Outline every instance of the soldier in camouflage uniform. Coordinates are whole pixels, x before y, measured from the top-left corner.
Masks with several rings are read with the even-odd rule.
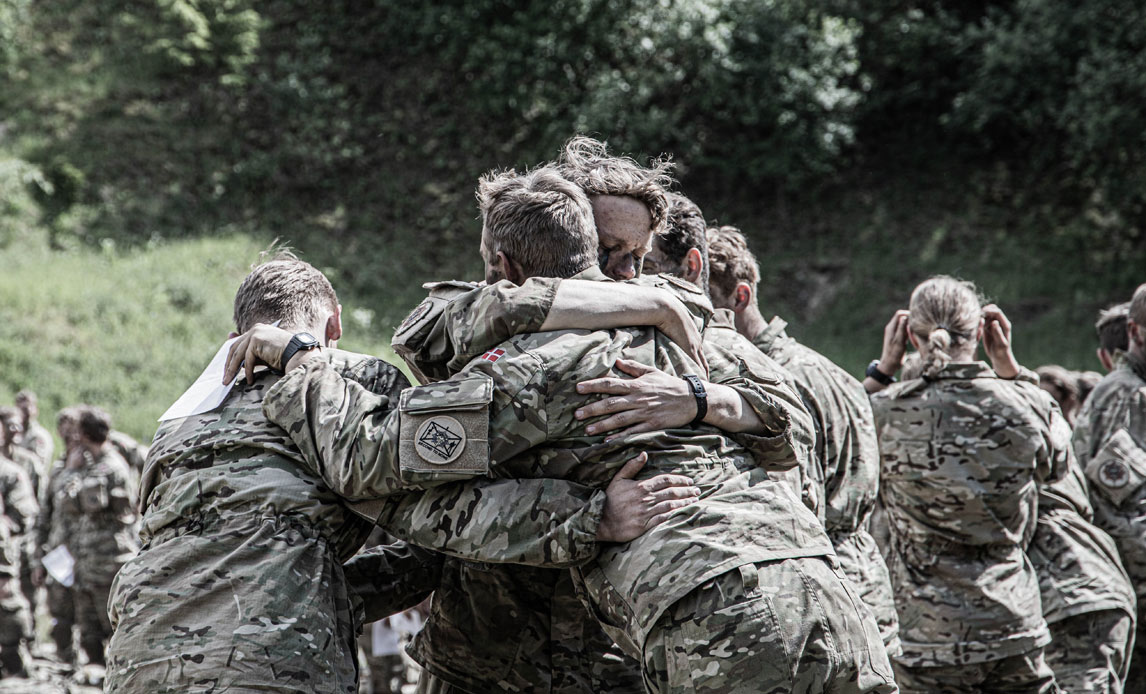
[[[698,370],[679,348],[649,328],[614,331],[537,333],[508,340],[446,382],[407,390],[396,412],[313,357],[275,386],[264,401],[264,413],[284,426],[322,477],[351,495],[377,496],[474,477],[562,477],[600,488],[633,450],[648,450],[652,471],[691,472],[704,493],[697,503],[672,513],[666,521],[630,543],[605,548],[596,559],[574,570],[574,579],[598,620],[631,657],[642,659],[646,688],[673,692],[686,686],[709,692],[786,691],[807,687],[849,691],[895,691],[878,630],[836,565],[828,539],[813,516],[782,483],[771,480],[748,451],[712,427],[684,428],[688,421],[677,421],[667,430],[633,434],[608,441],[601,435],[588,435],[574,411],[590,402],[575,389],[578,381],[610,374],[618,358],[678,375]],[[500,274],[513,281],[536,274],[571,275],[581,268],[581,279],[604,279],[593,263],[593,214],[584,193],[550,170],[540,169],[522,177],[504,175],[483,181],[483,253],[494,279]],[[760,444],[778,459],[792,457],[790,423],[783,408],[772,406]],[[580,248],[546,266],[522,248],[566,250],[578,239]],[[714,384],[712,407],[740,407]],[[743,428],[760,414],[732,411],[728,416]]]
[[[73,589],[81,644],[91,664],[101,666],[105,664],[104,650],[112,631],[107,609],[109,595],[116,572],[137,550],[136,505],[129,466],[107,441],[110,419],[105,412],[93,407],[80,407],[76,441],[82,453],[69,460],[76,474],[67,477],[67,490],[61,501],[61,513],[71,518],[72,532],[66,539],[65,545],[75,561],[75,583]]]
[[[116,629],[110,648],[109,692],[212,691],[228,687],[289,692],[356,692],[355,634],[363,618],[372,622],[420,602],[437,585],[442,557],[412,548],[387,546],[353,556],[373,528],[370,518],[435,548],[486,561],[569,562],[568,552],[593,545],[607,506],[606,494],[566,482],[502,480],[444,487],[384,504],[359,504],[353,512],[345,497],[307,469],[286,431],[265,420],[261,401],[280,376],[263,369],[237,385],[219,410],[163,423],[154,442],[144,478],[143,551],[117,575],[111,610]],[[257,267],[236,296],[235,324],[242,330],[261,320],[321,333],[328,344],[341,335],[336,296],[326,279],[314,268],[290,256]],[[399,371],[379,360],[329,349],[322,352],[330,367],[379,397],[393,403],[407,383]],[[492,519],[517,524],[520,532],[506,532],[488,524]],[[535,496],[551,501],[530,504]]]
[[[24,645],[32,636],[31,606],[20,589],[20,565],[23,560],[23,538],[30,529],[38,511],[34,493],[29,479],[22,467],[0,455],[0,669],[3,677],[26,676],[25,652]]]
[[[38,401],[35,393],[29,390],[20,390],[15,399],[15,404],[21,415],[21,425],[23,433],[18,442],[20,446],[35,454],[40,462],[40,471],[47,471],[52,461],[54,444],[50,432],[38,422]]]
[[[1127,332],[1127,326],[1130,302],[1125,302],[1113,306],[1100,312],[1095,327],[1099,342],[1096,355],[1106,372],[1113,371],[1122,355],[1129,350],[1129,340]]]
[[[786,323],[777,317],[766,323],[756,301],[760,272],[743,235],[732,226],[708,229],[708,250],[711,261],[709,292],[715,305],[733,311],[736,329],[760,350],[784,367],[791,375],[816,425],[816,445],[805,476],[822,501],[820,516],[847,573],[878,620],[884,640],[892,656],[899,651],[898,622],[887,566],[868,527],[879,490],[879,455],[870,405],[862,384],[830,360],[786,335]]]
[[[35,529],[32,556],[33,566],[32,575],[35,585],[44,587],[46,592],[46,604],[52,619],[50,634],[56,648],[56,657],[62,663],[75,666],[76,661],[74,648],[75,598],[72,588],[47,575],[42,563],[43,556],[60,546],[66,546],[67,539],[75,533],[74,519],[64,512],[69,505],[66,501],[67,494],[79,486],[69,478],[79,474],[82,464],[83,451],[77,444],[79,408],[69,406],[57,414],[57,430],[64,445],[63,456],[54,465],[40,492],[40,509]],[[80,457],[70,463],[73,456]]]
[[[38,492],[43,467],[37,454],[19,445],[19,441],[24,433],[20,411],[12,407],[0,407],[0,425],[4,430],[3,445],[0,445],[0,457],[4,457],[16,463],[27,475],[35,496]],[[21,530],[12,534],[11,540],[17,547],[21,556],[17,565],[20,573],[18,581],[19,588],[30,606],[35,607],[35,587],[32,580],[32,538],[37,518],[33,516],[24,522]]]
[[[1043,654],[1051,637],[1042,614],[1038,574],[1024,551],[1035,531],[1039,484],[1061,480],[1069,463],[1069,427],[1050,397],[1034,384],[1037,377],[1015,380],[1021,371],[1011,352],[1009,323],[994,307],[983,309],[973,285],[940,276],[921,284],[912,294],[909,313],[897,313],[887,331],[899,346],[882,373],[896,373],[908,339],[919,349],[923,362],[922,378],[886,387],[872,396],[882,458],[881,496],[892,532],[891,574],[898,610],[903,653],[895,658],[897,679],[904,692],[1057,692],[1053,673]],[[972,361],[980,338],[995,368]]]
[[[1114,369],[1096,386],[1079,414],[1073,440],[1074,450],[1089,482],[1095,523],[1113,537],[1138,596],[1137,634],[1126,687],[1127,692],[1146,692],[1146,629],[1143,625],[1143,611],[1146,604],[1146,495],[1146,285],[1141,285],[1135,292],[1129,308],[1127,325],[1128,351],[1113,363]]]

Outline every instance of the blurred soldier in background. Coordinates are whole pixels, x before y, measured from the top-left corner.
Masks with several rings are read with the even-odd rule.
[[[1127,333],[1127,324],[1130,302],[1123,302],[1100,312],[1095,328],[1098,335],[1099,345],[1096,352],[1098,358],[1107,372],[1114,370],[1120,358],[1129,348],[1129,339]]]
[[[0,456],[0,557],[0,665],[3,677],[21,677],[27,674],[27,652],[25,644],[32,638],[32,619],[31,606],[20,586],[21,565],[24,561],[24,537],[31,528],[38,510],[32,485],[24,469],[6,457]],[[0,448],[8,443],[8,427],[0,427]]]
[[[40,470],[46,473],[52,461],[54,443],[50,433],[38,420],[38,400],[36,395],[33,391],[25,389],[16,394],[15,403],[21,414],[22,436],[19,440],[19,445],[35,454],[40,462]]]
[[[1057,365],[1051,364],[1038,367],[1035,371],[1039,377],[1038,385],[1049,394],[1056,401],[1068,423],[1073,426],[1078,410],[1081,406],[1083,399],[1080,395],[1078,384],[1078,373]]]
[[[1094,509],[1095,523],[1114,538],[1126,569],[1137,591],[1138,603],[1137,635],[1127,683],[1127,692],[1146,692],[1146,628],[1142,625],[1146,601],[1146,283],[1135,290],[1127,314],[1128,347],[1119,359],[1116,345],[1104,341],[1099,354],[1100,359],[1108,346],[1114,349],[1114,358],[1103,364],[1114,368],[1095,388],[1081,409],[1074,434],[1074,450],[1090,484],[1090,494]]]
[[[67,512],[71,506],[68,496],[79,488],[79,481],[70,479],[78,476],[83,467],[83,450],[78,443],[79,407],[68,407],[57,413],[57,432],[64,444],[63,455],[54,465],[40,493],[40,511],[33,544],[33,581],[38,586],[44,586],[47,598],[46,603],[52,621],[50,635],[55,645],[57,659],[66,665],[75,666],[76,660],[74,648],[75,598],[72,588],[48,575],[42,563],[44,555],[61,546],[65,547],[76,531],[76,518]]]
[[[4,442],[0,447],[0,455],[14,462],[28,477],[35,497],[38,493],[44,467],[36,454],[18,444],[23,431],[21,411],[13,407],[0,407],[0,426],[4,431]],[[19,531],[13,533],[12,541],[17,544],[21,555],[19,566],[19,587],[25,598],[35,611],[35,587],[32,580],[32,537],[37,519],[33,517],[26,520]]]

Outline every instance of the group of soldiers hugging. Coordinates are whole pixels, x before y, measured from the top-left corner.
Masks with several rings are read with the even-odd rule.
[[[138,526],[129,489],[109,479],[124,462],[99,441],[109,428],[96,410],[84,409],[67,439],[83,453],[65,453],[41,487],[40,525],[30,531],[4,496],[13,530],[32,534],[31,563],[62,542],[76,558],[76,615],[106,597],[106,692],[358,692],[361,676],[356,639],[363,625],[429,601],[428,617],[407,650],[422,669],[415,688],[424,694],[551,693],[951,693],[1146,692],[1146,645],[1137,601],[1146,587],[1146,283],[1099,317],[1101,379],[1047,367],[1041,376],[1015,360],[1010,320],[969,282],[938,275],[920,283],[883,329],[881,354],[859,379],[791,336],[758,302],[761,271],[744,234],[732,226],[710,226],[696,204],[677,191],[667,159],[639,163],[590,138],[575,136],[554,160],[527,171],[489,171],[478,182],[483,282],[438,281],[396,330],[392,344],[408,371],[374,357],[339,350],[341,307],[329,281],[316,268],[283,251],[253,268],[234,296],[234,330],[220,380],[233,386],[218,406],[161,422],[138,480]],[[136,547],[113,578],[95,565],[125,548],[83,545],[106,525],[88,518],[131,520]],[[74,469],[80,490],[76,524],[55,536],[57,471]]]

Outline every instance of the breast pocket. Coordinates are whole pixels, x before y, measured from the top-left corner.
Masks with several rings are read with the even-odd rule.
[[[1098,490],[1116,506],[1120,506],[1140,489],[1146,480],[1146,452],[1137,443],[1126,429],[1119,429],[1095,455],[1088,464],[1085,471],[1087,477]]]
[[[400,397],[399,408],[401,414],[399,454],[402,481],[416,486],[428,483],[439,483],[466,479],[487,474],[489,466],[489,410],[493,395],[493,383],[487,376],[476,376],[406,389]]]

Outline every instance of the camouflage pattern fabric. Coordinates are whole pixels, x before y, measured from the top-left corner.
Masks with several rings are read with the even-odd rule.
[[[32,584],[31,573],[33,562],[33,545],[38,514],[24,520],[20,529],[13,532],[11,539],[20,555],[18,566],[19,575],[16,583],[29,604],[35,605],[35,588]],[[29,481],[34,498],[39,492],[41,481],[46,475],[42,473],[44,466],[40,458],[28,449],[13,444],[11,448],[12,457],[10,459],[23,470]]]
[[[877,619],[885,645],[893,656],[900,651],[898,619],[887,566],[867,526],[878,495],[880,462],[871,406],[862,384],[827,358],[786,335],[786,322],[775,316],[765,329],[752,340],[753,344],[789,372],[812,417],[815,427],[815,448],[807,466],[802,467],[805,487],[813,490],[804,494],[820,498],[820,517],[836,550],[843,569]]]
[[[355,692],[358,614],[342,568],[370,533],[370,524],[349,511],[338,496],[307,470],[285,432],[265,420],[261,411],[262,396],[280,377],[264,369],[251,385],[239,381],[221,407],[214,411],[162,423],[152,445],[141,485],[144,513],[140,531],[143,549],[117,576],[110,607],[115,632],[109,647],[107,692],[173,692],[242,689],[289,692]],[[324,349],[328,363],[382,397],[396,396],[407,383],[398,371],[380,360]]]
[[[102,451],[93,455],[70,481],[75,486],[65,501],[63,512],[74,518],[74,533],[64,542],[75,561],[73,593],[76,601],[76,619],[80,629],[80,641],[91,662],[104,664],[104,649],[112,630],[107,610],[112,581],[119,568],[137,552],[135,502],[132,482],[133,476],[127,463],[109,444]]]
[[[677,602],[650,633],[645,652],[648,691],[658,694],[779,694],[833,692],[897,692],[890,665],[875,624],[832,557],[814,557],[744,565],[711,580]]]
[[[139,475],[144,468],[149,450],[148,446],[141,444],[129,435],[112,429],[108,436],[108,441],[127,462],[134,474]]]
[[[31,607],[20,589],[19,581],[22,552],[20,538],[37,516],[38,509],[30,481],[21,466],[6,458],[0,457],[0,666],[8,676],[21,672],[24,667],[20,643],[31,636]]]
[[[28,428],[17,442],[18,446],[34,454],[39,462],[39,469],[43,471],[47,470],[52,460],[54,445],[53,439],[49,431],[36,421],[30,421]]]
[[[64,458],[56,462],[40,492],[39,514],[33,538],[32,561],[38,566],[45,554],[66,543],[67,539],[75,532],[75,518],[63,511],[70,506],[65,497],[79,489],[79,481],[73,482],[70,478],[79,475],[79,471],[68,469]],[[58,659],[65,663],[74,663],[73,636],[73,627],[75,623],[75,597],[71,588],[58,584],[51,576],[46,576],[47,606],[52,618],[51,636],[56,646]]]
[[[611,443],[584,434],[584,424],[573,418],[574,409],[587,400],[574,391],[577,381],[610,374],[616,358],[630,358],[677,374],[697,371],[679,348],[649,328],[590,333],[569,331],[521,336],[498,346],[496,358],[475,360],[457,377],[458,395],[468,408],[475,376],[485,376],[495,383],[489,425],[490,471],[491,475],[528,478],[556,477],[603,488],[635,450],[649,450],[651,461],[642,475],[651,476],[669,471],[691,475],[704,492],[701,502],[677,511],[669,520],[632,543],[604,549],[599,558],[575,571],[599,620],[630,655],[639,656],[647,632],[666,608],[703,582],[741,564],[799,556],[831,554],[830,544],[818,523],[785,486],[770,479],[745,450],[709,427],[642,434]],[[287,429],[311,463],[363,495],[385,495],[403,487],[404,461],[397,460],[399,419],[379,409],[361,389],[316,361],[281,380],[264,401],[264,412]],[[776,410],[766,424],[778,439],[790,441],[790,421]],[[483,476],[485,470],[454,471],[454,475]],[[582,275],[595,279],[601,273],[593,268]],[[439,482],[419,477],[416,486]],[[451,412],[439,397],[439,412]],[[470,638],[488,638],[474,628]]]
[[[1057,683],[1064,694],[1121,694],[1129,663],[1130,647],[1134,633],[1134,617],[1124,610],[1115,609],[1082,613],[1050,624],[1052,641],[1045,649],[1046,662],[1054,672]]]
[[[1053,482],[1067,473],[1070,428],[1047,394],[1029,382],[1000,380],[984,362],[950,364],[931,380],[920,379],[894,385],[872,396],[882,458],[881,496],[891,530],[893,550],[889,567],[898,610],[903,651],[896,662],[914,668],[936,668],[958,664],[963,666],[1031,654],[1050,641],[1042,614],[1038,577],[1024,550],[1034,533],[1039,481]]]
[[[1075,452],[1089,482],[1090,498],[1094,508],[1094,523],[1113,538],[1138,597],[1137,631],[1143,635],[1143,618],[1146,613],[1146,364],[1134,354],[1125,354],[1113,371],[1105,376],[1090,394],[1077,417],[1073,443]],[[1146,644],[1141,636],[1135,642],[1126,691],[1146,691]]]
[[[1024,654],[1009,656],[986,662],[977,662],[943,666],[911,667],[897,661],[895,665],[895,677],[902,694],[1056,694],[1061,691],[1056,684],[1054,673],[1047,662],[1041,647]]]

